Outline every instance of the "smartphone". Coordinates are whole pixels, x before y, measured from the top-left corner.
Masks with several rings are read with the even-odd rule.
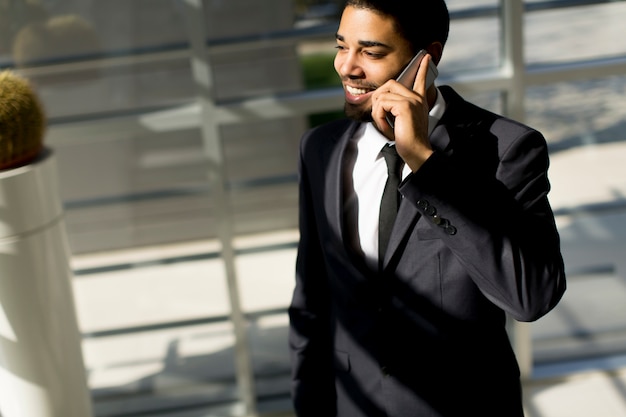
[[[422,49],[415,55],[396,79],[399,83],[412,90],[418,70],[422,60],[427,53],[427,50]],[[434,82],[438,75],[438,70],[435,64],[430,59],[427,75],[426,84],[426,88],[429,88]],[[387,116],[387,120],[391,127],[394,128],[394,119],[393,115],[389,114]]]

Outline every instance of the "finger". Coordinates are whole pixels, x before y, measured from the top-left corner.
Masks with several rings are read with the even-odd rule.
[[[394,109],[398,101],[392,93],[387,92],[383,94],[378,95],[373,102],[372,109],[372,113],[371,113],[373,121],[379,130],[388,138],[392,140],[394,139],[393,129],[387,117],[393,117]]]
[[[372,106],[372,112],[371,114],[373,122],[381,133],[388,137],[393,134],[393,130],[388,120],[388,117],[392,118],[391,120],[393,121],[393,117],[390,111],[385,110],[385,106],[390,106],[386,103],[384,103],[379,100],[377,103]]]
[[[428,72],[429,65],[432,58],[430,54],[426,54],[422,60],[419,67],[413,86],[413,91],[414,91],[421,96],[425,96],[427,87],[426,84]]]

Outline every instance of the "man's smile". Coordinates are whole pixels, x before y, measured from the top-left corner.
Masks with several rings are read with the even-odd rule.
[[[369,98],[375,89],[371,87],[357,86],[353,86],[344,84],[345,96],[348,103],[354,104],[358,104],[363,102]]]
[[[358,96],[368,93],[370,90],[362,88],[347,86],[346,85],[346,89],[351,95]]]

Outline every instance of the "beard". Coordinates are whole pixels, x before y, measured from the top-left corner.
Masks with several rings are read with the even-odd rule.
[[[346,102],[344,105],[344,112],[347,117],[358,122],[372,122],[373,120],[371,113],[372,111],[371,107],[365,107],[356,105]]]

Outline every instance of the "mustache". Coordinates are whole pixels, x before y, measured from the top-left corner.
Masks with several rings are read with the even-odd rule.
[[[341,82],[345,84],[348,84],[353,87],[359,88],[370,89],[374,90],[381,86],[380,85],[372,83],[365,83],[357,81],[354,80],[349,77],[341,77]]]

